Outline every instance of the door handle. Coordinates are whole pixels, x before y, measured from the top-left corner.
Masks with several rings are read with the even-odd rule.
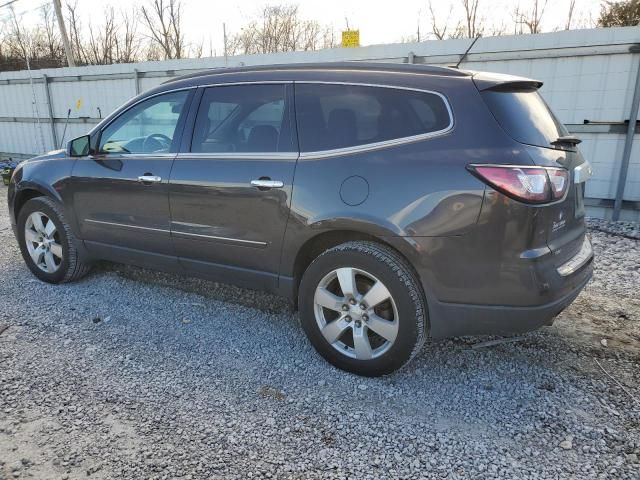
[[[282,181],[276,180],[266,179],[260,178],[262,179],[251,180],[251,186],[257,187],[260,189],[281,188],[285,185]]]
[[[158,176],[145,174],[145,175],[138,176],[138,180],[139,182],[147,184],[152,183],[160,183],[162,180],[162,178]]]

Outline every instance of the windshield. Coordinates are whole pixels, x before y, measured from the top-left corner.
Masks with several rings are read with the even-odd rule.
[[[482,97],[495,117],[502,127],[512,138],[521,143],[538,146],[553,148],[552,143],[560,137],[568,135],[567,130],[554,115],[536,89],[529,88],[525,89],[491,90],[481,92]]]

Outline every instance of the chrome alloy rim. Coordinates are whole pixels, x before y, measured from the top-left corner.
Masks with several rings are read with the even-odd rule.
[[[399,325],[398,311],[394,300],[386,286],[377,278],[364,270],[348,267],[332,270],[319,283],[316,289],[314,299],[314,313],[319,328],[326,341],[342,354],[358,360],[369,360],[379,357],[389,350],[397,338]]]
[[[45,214],[41,212],[33,212],[27,219],[25,225],[25,241],[28,252],[36,266],[41,270],[47,273],[53,273],[59,269],[63,258],[62,247],[60,241],[60,237],[54,222]]]

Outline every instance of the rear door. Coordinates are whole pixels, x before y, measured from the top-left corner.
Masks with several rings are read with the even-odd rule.
[[[193,126],[186,135],[180,152],[174,164],[170,180],[171,231],[175,250],[186,270],[218,280],[271,290],[276,287],[283,236],[288,218],[294,174],[298,154],[292,100],[292,83],[269,83],[264,84],[241,84],[208,87],[201,90],[194,103],[199,103]]]
[[[73,172],[74,207],[81,234],[89,249],[101,258],[111,258],[116,250],[121,255],[133,254],[136,258],[126,257],[126,261],[134,262],[146,254],[155,255],[156,262],[176,263],[170,236],[170,219],[168,189],[171,167],[179,147],[182,128],[193,90],[184,90],[156,95],[131,106],[112,121],[101,131],[97,153],[77,160]]]

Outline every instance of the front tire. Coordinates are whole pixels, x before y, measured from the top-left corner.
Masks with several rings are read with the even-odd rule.
[[[404,366],[418,353],[426,338],[427,312],[423,292],[417,276],[405,259],[395,251],[383,245],[372,242],[354,241],[331,248],[316,258],[307,269],[302,278],[299,291],[299,307],[302,326],[309,339],[318,352],[330,363],[340,369],[364,376],[378,376],[391,373]]]
[[[76,280],[87,274],[91,266],[79,260],[78,251],[74,243],[75,238],[67,222],[61,207],[49,197],[36,197],[26,202],[19,212],[17,222],[19,247],[26,264],[33,274],[41,280],[50,283],[63,283]]]

